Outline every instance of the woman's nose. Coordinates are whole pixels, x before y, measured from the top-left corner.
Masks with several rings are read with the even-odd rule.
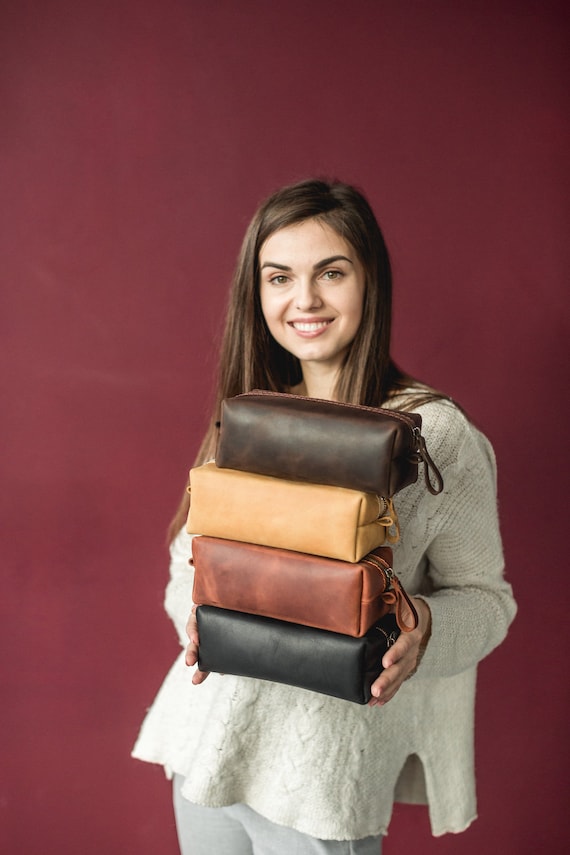
[[[316,285],[310,281],[300,281],[297,286],[295,297],[295,308],[300,311],[307,311],[322,307],[323,302]]]

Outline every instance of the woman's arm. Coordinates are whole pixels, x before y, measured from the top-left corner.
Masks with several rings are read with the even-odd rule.
[[[413,598],[421,619],[417,630],[400,638],[383,659],[385,670],[374,683],[372,704],[386,702],[392,698],[403,682],[418,667],[416,678],[451,676],[474,666],[502,642],[517,611],[511,588],[503,576],[504,565],[497,510],[495,459],[490,444],[473,426],[465,422],[461,428],[464,434],[458,453],[445,470],[445,490],[440,498],[424,497],[417,512],[425,515],[429,541],[425,550],[428,574],[433,591],[430,595]],[[420,664],[418,660],[422,639],[424,643]]]
[[[198,627],[195,612],[195,607],[194,605],[187,622],[186,629],[187,639],[189,642],[186,647],[186,652],[185,661],[188,666],[194,666],[198,661],[198,654],[199,642]],[[195,685],[199,684],[205,680],[210,672],[201,671],[197,669],[192,676],[192,681]]]
[[[186,627],[188,616],[193,606],[192,594],[194,575],[193,567],[189,563],[192,553],[192,538],[183,528],[172,542],[170,548],[170,579],[166,588],[164,606],[176,629],[181,644],[184,648],[187,644]]]
[[[194,605],[192,599],[194,573],[193,566],[189,563],[192,556],[192,537],[183,528],[170,545],[170,579],[166,589],[165,598],[165,609],[173,622],[178,634],[181,646],[186,649],[185,663],[191,667],[198,662],[198,631]],[[201,683],[207,677],[208,673],[196,670],[193,676],[193,683]]]

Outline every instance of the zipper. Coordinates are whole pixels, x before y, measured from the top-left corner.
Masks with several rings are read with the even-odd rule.
[[[416,609],[392,568],[382,559],[370,552],[361,560],[360,564],[366,564],[380,571],[385,585],[384,590],[380,596],[383,601],[388,605],[395,605],[395,615],[398,626],[402,632],[410,632],[417,628],[419,620]],[[403,605],[405,601],[412,614],[412,624],[407,624],[403,618]]]
[[[382,559],[371,553],[361,559],[360,563],[367,564],[375,569],[380,571],[384,581],[385,591],[390,590],[394,573],[391,567]]]
[[[379,505],[379,512],[374,522],[385,528],[385,537],[387,542],[393,544],[397,543],[400,538],[400,530],[399,519],[394,506],[392,499],[375,495]]]
[[[388,416],[393,417],[401,421],[409,427],[411,431],[420,430],[417,426],[415,420],[409,415],[403,412],[380,407],[373,407],[365,405],[334,401],[315,397],[307,398],[309,400],[327,404],[334,404],[335,406],[375,413],[379,412]],[[243,393],[235,397],[271,397],[276,396],[298,400],[301,396],[283,392],[273,392],[269,390],[253,390],[249,392]]]

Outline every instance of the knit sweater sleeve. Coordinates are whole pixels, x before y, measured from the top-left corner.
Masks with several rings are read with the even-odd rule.
[[[444,492],[437,500],[424,495],[421,512],[426,514],[426,526],[430,533],[426,550],[427,570],[432,590],[425,598],[432,613],[432,635],[417,673],[417,677],[451,676],[474,666],[501,643],[516,612],[512,591],[503,574],[504,566],[497,505],[496,467],[494,454],[489,441],[460,414],[446,409],[448,422],[438,449],[434,448],[444,461]]]
[[[193,569],[189,563],[192,553],[192,538],[183,528],[171,544],[170,549],[170,578],[166,588],[164,606],[175,627],[182,647],[188,645],[188,639],[186,633],[186,625],[193,604],[192,597],[193,582],[194,576]]]

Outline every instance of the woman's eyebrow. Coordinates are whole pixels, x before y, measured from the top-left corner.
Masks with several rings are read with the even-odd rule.
[[[320,261],[314,265],[313,269],[316,270],[335,262],[341,260],[353,264],[352,260],[347,257],[343,255],[335,255],[324,259]]]
[[[279,269],[285,271],[291,271],[292,268],[288,267],[288,266],[269,261],[268,261],[261,264],[261,269],[268,267]]]
[[[317,270],[337,261],[342,260],[352,264],[354,263],[347,257],[343,255],[334,255],[318,262],[313,266],[313,270]],[[285,265],[270,261],[266,261],[261,265],[261,269],[269,267],[275,268],[281,270],[290,272],[292,268],[286,265]]]

